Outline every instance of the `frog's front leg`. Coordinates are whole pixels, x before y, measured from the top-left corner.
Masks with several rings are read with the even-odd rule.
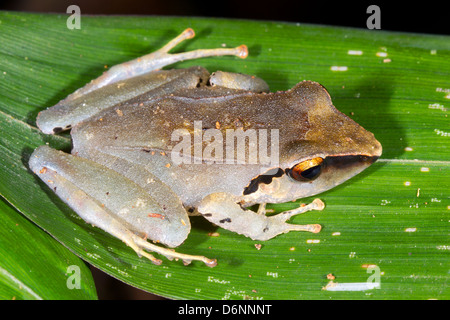
[[[190,225],[188,216],[178,199],[170,199],[176,204],[169,206],[171,211],[151,197],[143,187],[121,174],[93,161],[61,152],[46,146],[41,146],[35,150],[31,156],[29,164],[31,169],[65,202],[81,217],[87,222],[92,224],[120,239],[133,249],[140,256],[144,256],[156,264],[160,264],[161,260],[156,258],[144,250],[155,252],[165,256],[169,259],[181,259],[186,264],[194,260],[199,260],[212,267],[216,265],[216,260],[210,259],[203,256],[197,256],[178,253],[171,249],[158,246],[147,241],[147,238],[156,242],[160,242],[170,247],[175,247],[181,244],[190,232]],[[152,182],[158,179],[152,176]],[[156,183],[151,187],[158,188]],[[181,205],[176,205],[177,200]]]
[[[249,237],[254,240],[268,240],[280,234],[292,231],[306,231],[314,233],[319,233],[322,227],[318,224],[298,225],[286,223],[292,216],[312,210],[323,210],[324,204],[320,199],[316,199],[310,204],[269,217],[265,215],[265,207],[264,203],[258,213],[242,208],[239,202],[239,197],[226,193],[215,193],[209,195],[203,199],[198,208],[198,210],[206,219],[219,226],[229,230]]]

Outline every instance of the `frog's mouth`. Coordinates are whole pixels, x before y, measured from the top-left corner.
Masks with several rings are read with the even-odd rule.
[[[314,180],[319,191],[318,193],[328,190],[342,183],[363,171],[375,162],[380,156],[352,155],[346,155],[344,156],[330,156],[325,158],[320,176]]]
[[[284,188],[282,187],[279,191],[285,194],[291,193],[293,199],[303,197],[311,196],[323,192],[336,186],[351,178],[365,169],[375,162],[380,156],[352,155],[347,155],[343,156],[328,156],[320,160],[313,161],[310,167],[304,168],[303,172],[304,176],[300,175],[295,171],[299,164],[297,164],[290,168],[275,168],[271,169],[264,174],[256,176],[243,191],[243,195],[248,195],[256,193],[263,188],[267,190],[263,185],[270,185],[274,179],[289,179],[291,182],[289,187]],[[274,191],[272,202],[277,202],[276,200],[278,191]]]
[[[336,171],[334,172],[340,171],[343,173],[349,173],[347,172],[360,169],[356,174],[360,172],[372,164],[377,160],[378,160],[379,156],[354,155],[346,155],[344,156],[329,156],[324,159],[322,166],[322,173],[326,173],[326,171]]]

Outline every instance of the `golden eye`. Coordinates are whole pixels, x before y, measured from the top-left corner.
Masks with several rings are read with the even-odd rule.
[[[289,176],[297,181],[311,181],[315,179],[320,175],[322,167],[323,158],[319,157],[304,161],[295,165],[292,169],[288,170]]]

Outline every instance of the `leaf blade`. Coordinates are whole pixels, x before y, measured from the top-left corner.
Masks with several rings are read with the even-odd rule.
[[[449,261],[446,246],[446,223],[448,219],[448,172],[450,155],[448,137],[438,134],[448,132],[447,106],[448,102],[450,48],[448,37],[368,31],[354,29],[270,22],[154,17],[83,17],[81,33],[65,28],[65,16],[15,13],[1,13],[2,28],[1,39],[0,126],[2,133],[0,140],[0,193],[24,214],[89,263],[130,284],[166,297],[182,299],[326,299],[330,298],[377,299],[408,299],[449,298],[445,285],[449,278],[440,261]],[[193,232],[177,251],[219,258],[219,265],[211,270],[196,262],[187,267],[165,260],[163,266],[154,266],[142,259],[118,240],[84,223],[27,170],[27,159],[34,148],[46,142],[59,149],[69,150],[69,138],[41,135],[33,125],[38,111],[55,103],[100,74],[108,66],[131,59],[156,49],[186,27],[194,27],[198,37],[180,46],[177,51],[216,47],[224,43],[230,47],[244,43],[249,46],[250,55],[245,61],[230,57],[212,58],[175,64],[177,68],[200,64],[211,71],[222,70],[254,74],[266,80],[273,90],[286,90],[302,79],[316,80],[327,87],[337,108],[374,133],[384,147],[383,159],[354,179],[320,196],[328,205],[324,212],[296,217],[293,223],[320,223],[325,227],[319,235],[285,234],[262,244],[261,251],[255,248],[256,242],[208,224],[198,218],[193,219]],[[333,273],[339,283],[364,282],[370,275],[362,265],[375,264],[381,267],[381,289],[364,292],[330,292],[322,289],[327,283],[326,274]],[[294,208],[295,202],[272,207],[278,211]],[[332,66],[347,67],[347,71],[333,71]],[[349,50],[362,51],[362,55],[348,54]],[[416,228],[416,232],[406,232],[406,228]],[[219,237],[208,236],[218,231]]]

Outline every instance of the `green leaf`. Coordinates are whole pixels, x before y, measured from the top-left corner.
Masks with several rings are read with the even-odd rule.
[[[2,240],[0,247],[0,299],[95,299],[97,295],[90,270],[82,261],[31,222],[22,216],[2,199],[0,203],[0,236]]]
[[[0,16],[0,157],[0,193],[15,208],[81,258],[109,274],[136,287],[170,298],[187,299],[450,299],[448,287],[449,244],[448,240],[450,172],[450,129],[448,115],[450,96],[450,37],[271,22],[171,17],[81,17],[81,30],[67,30],[65,15],[44,15],[4,12]],[[105,68],[134,58],[159,48],[188,26],[197,31],[197,37],[177,47],[177,51],[247,44],[251,54],[244,60],[231,57],[210,58],[175,64],[176,68],[201,65],[211,71],[220,70],[253,74],[265,79],[273,90],[286,90],[305,78],[319,82],[328,89],[337,108],[374,133],[383,146],[383,157],[361,175],[319,196],[328,205],[323,212],[313,212],[292,218],[293,223],[320,223],[324,228],[319,234],[289,233],[261,243],[213,226],[200,217],[192,219],[193,230],[178,252],[203,255],[218,259],[218,266],[211,269],[195,262],[188,266],[166,260],[158,267],[141,258],[120,241],[83,221],[30,172],[26,164],[33,149],[44,143],[66,151],[70,150],[70,136],[45,136],[35,128],[35,119],[38,112],[52,105],[103,72]],[[380,288],[362,291],[344,291],[346,284],[353,284],[353,289],[379,276]],[[298,203],[289,203],[269,207],[279,212],[297,207]],[[330,291],[328,275],[337,284],[338,291]],[[28,275],[15,275],[20,282]],[[2,240],[0,252],[6,251]]]

